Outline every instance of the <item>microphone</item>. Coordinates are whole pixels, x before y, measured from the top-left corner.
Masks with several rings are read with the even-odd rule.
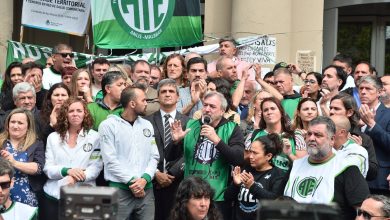
[[[204,125],[208,125],[210,124],[212,120],[210,116],[206,115],[202,117],[202,124]],[[202,135],[200,135],[200,142],[201,144],[204,140],[206,138]]]
[[[212,119],[211,118],[210,116],[206,115],[202,117],[202,124],[207,125],[209,125],[210,124]]]

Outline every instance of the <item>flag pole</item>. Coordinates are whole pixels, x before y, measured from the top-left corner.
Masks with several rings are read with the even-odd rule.
[[[19,40],[21,44],[23,41],[24,27],[25,26],[21,25],[20,30],[20,40]]]

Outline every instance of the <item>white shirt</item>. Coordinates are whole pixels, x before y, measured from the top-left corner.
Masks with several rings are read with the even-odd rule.
[[[60,187],[69,184],[67,176],[62,176],[61,171],[64,168],[80,168],[85,169],[86,179],[84,182],[76,183],[77,184],[87,184],[95,186],[95,180],[102,169],[103,165],[101,158],[99,140],[99,136],[97,132],[91,129],[86,134],[82,129],[77,138],[77,144],[74,148],[70,148],[67,143],[61,140],[59,133],[55,132],[52,133],[48,136],[45,155],[46,161],[44,168],[44,172],[49,178],[47,182],[45,183],[44,188],[45,193],[55,198],[60,199]],[[67,141],[68,133],[65,138]]]
[[[61,74],[57,74],[53,72],[50,68],[45,68],[43,71],[42,81],[42,85],[44,89],[49,90],[51,86],[57,83],[58,83],[62,82],[62,78]]]

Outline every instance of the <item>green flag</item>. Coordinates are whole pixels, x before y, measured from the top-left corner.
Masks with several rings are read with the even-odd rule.
[[[162,47],[185,46],[191,45],[199,42],[203,39],[201,27],[200,6],[199,0],[101,0],[92,0],[91,5],[94,44],[101,48],[111,49],[130,48],[151,48]]]

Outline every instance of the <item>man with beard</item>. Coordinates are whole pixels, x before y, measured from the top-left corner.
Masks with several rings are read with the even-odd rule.
[[[344,87],[346,80],[347,76],[343,69],[340,67],[332,65],[328,65],[323,71],[323,77],[321,85],[321,93],[322,97],[320,99],[317,103],[320,115],[329,116],[329,112],[330,100],[339,93],[340,89]]]
[[[289,175],[289,179],[285,188],[284,195],[291,197],[299,203],[306,203],[329,204],[334,202],[339,205],[341,212],[341,219],[353,219],[356,215],[355,208],[359,207],[364,200],[369,195],[369,191],[367,183],[357,167],[346,160],[344,154],[335,154],[331,147],[334,145],[336,128],[335,125],[331,119],[327,117],[320,116],[309,122],[306,140],[308,155],[302,158],[295,160]]]
[[[355,87],[355,84],[352,72],[353,70],[352,63],[352,59],[350,56],[343,54],[337,54],[333,59],[332,65],[333,63],[333,65],[341,67],[347,75],[347,77],[346,82],[344,86],[341,90],[342,91],[348,88],[352,88]]]
[[[109,186],[117,188],[119,194],[118,219],[132,219],[136,219],[149,220],[154,218],[154,210],[155,212],[152,179],[154,177],[159,159],[159,153],[155,142],[153,126],[150,122],[140,117],[145,115],[147,105],[145,92],[142,89],[134,87],[128,87],[121,93],[120,103],[124,107],[124,111],[120,114],[109,115],[107,119],[99,125],[100,143],[104,165],[104,177],[109,182]]]
[[[179,93],[179,100],[177,104],[177,110],[183,114],[188,116],[191,118],[196,111],[200,110],[203,106],[201,101],[205,93],[207,88],[207,84],[205,80],[207,77],[207,61],[202,58],[198,57],[194,57],[189,60],[187,64],[187,74],[190,85],[190,87],[180,88]]]
[[[49,90],[51,86],[55,84],[56,83],[62,82],[61,73],[64,67],[71,66],[73,65],[73,59],[74,55],[70,46],[65,44],[57,44],[52,50],[52,55],[53,65],[50,67],[44,69],[43,72],[42,81],[42,85],[44,89]]]
[[[150,86],[150,79],[151,69],[150,65],[147,61],[143,60],[138,60],[133,64],[132,68],[131,79],[133,82],[142,86],[146,94],[146,100],[148,104],[147,107],[146,111],[146,115],[150,115],[158,110],[159,110],[160,106],[158,100],[158,96],[157,91]]]
[[[390,75],[385,75],[381,77],[380,78],[380,79],[383,85],[383,90],[381,95],[380,100],[387,108],[390,108]]]
[[[224,216],[224,220],[230,218],[231,205],[224,201],[224,192],[230,180],[230,166],[242,165],[244,161],[243,150],[244,152],[244,138],[239,127],[236,123],[227,120],[223,116],[227,107],[227,102],[224,96],[217,92],[208,92],[203,99],[202,118],[198,120],[190,120],[187,124],[187,129],[183,131],[180,121],[175,121],[171,127],[172,133],[172,140],[177,143],[182,140],[184,145],[184,159],[185,165],[184,176],[186,177],[191,175],[198,176],[206,180],[212,187],[215,191],[214,199],[218,208]]]

